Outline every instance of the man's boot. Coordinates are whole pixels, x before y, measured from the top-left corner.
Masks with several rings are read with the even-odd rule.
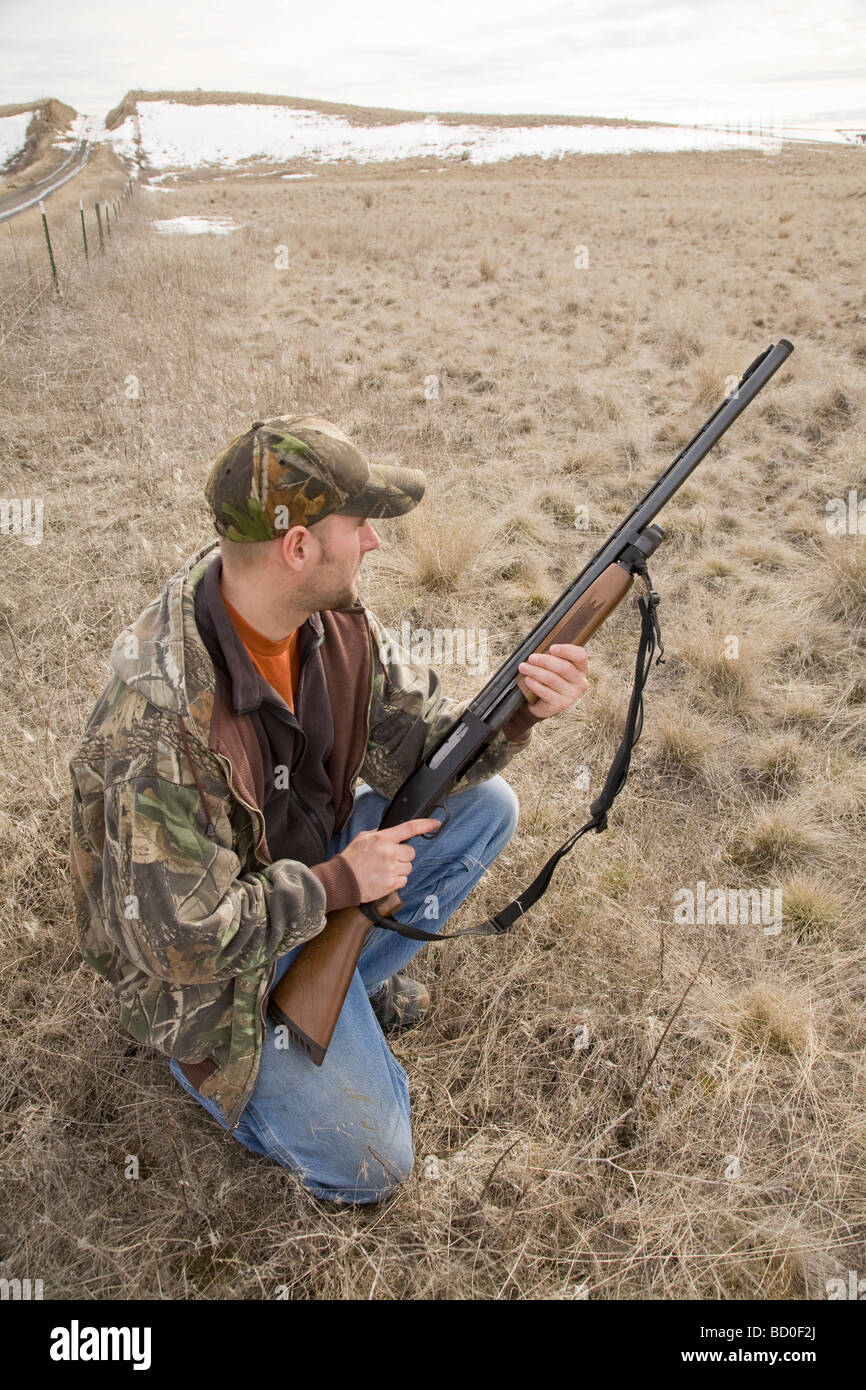
[[[370,1003],[384,1033],[389,1033],[413,1026],[427,1015],[431,1004],[430,994],[425,986],[403,974],[399,973],[389,978],[370,998]]]

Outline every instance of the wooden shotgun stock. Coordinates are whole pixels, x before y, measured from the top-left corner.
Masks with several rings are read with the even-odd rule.
[[[328,915],[323,932],[305,944],[269,996],[269,1011],[274,1021],[285,1026],[291,1038],[318,1067],[322,1065],[365,941],[373,923],[358,907],[348,907]],[[553,643],[584,645],[627,593],[633,581],[633,574],[617,561],[606,568],[534,650],[542,653]],[[375,905],[381,917],[390,916],[403,905],[395,891]],[[538,698],[518,678],[516,682],[530,704]]]
[[[366,938],[373,923],[358,907],[350,906],[329,914],[322,932],[304,945],[291,965],[269,996],[269,1012],[276,1023],[285,1025],[290,1037],[318,1067],[322,1064]],[[388,916],[403,906],[399,894],[395,891],[375,904],[380,916]]]

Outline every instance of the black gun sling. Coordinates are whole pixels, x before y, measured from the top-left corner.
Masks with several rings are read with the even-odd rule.
[[[454,933],[433,933],[380,916],[373,904],[361,904],[360,908],[373,924],[414,940],[433,942],[470,936],[502,935],[545,894],[557,866],[583,835],[592,829],[599,833],[607,828],[609,810],[626,783],[633,749],[640,737],[643,725],[643,693],[653,664],[661,662],[664,652],[657,612],[659,599],[653,589],[646,564],[634,564],[634,571],[642,576],[646,589],[646,598],[638,597],[641,626],[633,683],[623,738],[612,761],[601,794],[590,805],[591,816],[550,858],[530,885],[501,911],[477,925]]]

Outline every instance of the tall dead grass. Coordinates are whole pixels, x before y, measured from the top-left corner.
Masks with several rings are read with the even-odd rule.
[[[822,1297],[826,1278],[864,1265],[863,785],[863,537],[826,535],[825,498],[862,484],[854,444],[866,369],[854,250],[863,164],[856,152],[784,153],[771,160],[744,154],[530,162],[416,178],[397,171],[323,170],[315,181],[197,181],[168,195],[139,190],[106,255],[85,267],[77,249],[77,183],[49,203],[65,303],[41,306],[12,333],[0,364],[3,495],[45,497],[45,536],[39,547],[1,536],[3,657],[2,952],[3,1273],[44,1278],[45,1297],[291,1297],[704,1299]],[[386,624],[486,628],[497,663],[569,577],[760,348],[789,332],[798,352],[663,519],[670,539],[653,561],[668,655],[649,682],[645,732],[608,834],[582,841],[526,924],[502,941],[452,944],[417,956],[415,972],[435,989],[431,1018],[393,1044],[410,1077],[418,1161],[414,1176],[383,1210],[332,1210],[306,1196],[290,1177],[229,1141],[172,1082],[164,1060],[119,1033],[110,991],[80,963],[69,914],[66,758],[106,674],[109,643],[210,531],[200,490],[211,458],[253,418],[309,408],[335,420],[373,454],[426,469],[429,493],[416,514],[381,526],[384,545],[368,562],[365,596]],[[592,689],[575,712],[540,729],[508,774],[523,806],[519,833],[454,922],[465,926],[506,902],[582,817],[620,735],[638,626],[630,600],[591,644]],[[785,913],[777,935],[757,924],[676,922],[673,895],[699,885],[782,888]],[[0,240],[0,295],[45,255],[32,217]],[[211,210],[234,217],[242,229],[229,237],[161,238],[150,219]],[[625,1124],[635,1085],[706,948],[710,951]],[[459,666],[442,671],[449,694],[468,696],[479,680]],[[123,173],[100,166],[88,194],[122,185]],[[575,244],[589,245],[589,268],[574,268]],[[275,246],[289,246],[289,270],[275,269]]]

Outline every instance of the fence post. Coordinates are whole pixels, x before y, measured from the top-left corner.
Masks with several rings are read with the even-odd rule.
[[[20,272],[21,267],[16,243],[11,220],[7,222],[7,223],[12,243],[13,251],[15,258],[16,266]]]
[[[100,250],[103,254],[105,249],[101,215],[98,201],[95,205],[96,216],[97,220]]]
[[[60,290],[58,282],[57,274],[44,206],[44,202],[40,200],[39,207],[42,219],[42,223],[48,250],[52,276],[53,281],[56,294],[60,297]]]
[[[83,197],[80,200],[80,217],[85,257],[86,261],[89,260],[88,246],[87,242],[83,203]]]

